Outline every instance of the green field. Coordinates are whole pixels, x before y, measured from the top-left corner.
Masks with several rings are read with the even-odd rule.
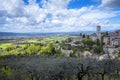
[[[0,43],[0,48],[4,49],[13,44],[11,43],[2,43],[1,45]]]
[[[30,40],[25,40],[22,42],[32,42],[30,43],[40,42],[36,39],[28,39]]]
[[[0,49],[1,49],[0,53],[2,53],[0,55],[11,55],[14,54],[12,55],[24,54],[32,52],[33,53],[32,51],[38,47],[39,47],[40,50],[37,50],[40,52],[41,49],[48,49],[49,45],[50,43],[51,45],[51,43],[55,45],[57,40],[59,42],[66,40],[68,37],[69,36],[50,36],[48,37],[41,38],[37,38],[29,39],[30,38],[26,39],[21,39],[19,40],[17,39],[13,41],[12,40],[8,42],[2,42],[0,45]],[[37,43],[41,43],[40,44],[42,43],[43,46],[41,46]],[[32,45],[33,49],[29,46]],[[30,48],[32,49],[29,49]],[[43,51],[44,53],[44,50]]]
[[[47,42],[52,41],[54,42],[55,41],[60,41],[65,40],[69,37],[67,36],[50,36],[52,37],[47,37],[42,40],[45,41],[49,41]]]

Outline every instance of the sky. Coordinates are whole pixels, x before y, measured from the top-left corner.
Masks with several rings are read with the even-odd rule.
[[[0,32],[18,32],[22,33],[31,32],[38,32],[42,33],[47,32],[71,32],[90,31],[94,31],[96,30],[96,26],[100,25],[103,31],[108,31],[120,29],[120,0],[0,0]]]

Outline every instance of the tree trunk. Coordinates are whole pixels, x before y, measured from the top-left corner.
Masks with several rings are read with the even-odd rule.
[[[91,75],[90,74],[86,74],[88,75],[88,80],[91,80]]]
[[[80,73],[78,73],[77,76],[78,80],[82,80],[82,77],[80,77]]]
[[[101,74],[102,78],[102,80],[104,80],[104,75],[106,74]]]
[[[77,75],[78,80],[82,80],[83,78],[86,74],[85,72],[83,73],[79,72]]]

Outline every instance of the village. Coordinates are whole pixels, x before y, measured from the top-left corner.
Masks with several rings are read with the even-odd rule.
[[[72,55],[73,54],[77,54],[75,55],[81,57],[85,57],[89,58],[88,57],[101,60],[101,59],[105,59],[109,58],[114,59],[117,57],[118,57],[118,55],[120,48],[120,30],[117,30],[113,32],[102,32],[101,30],[101,26],[97,26],[96,28],[96,32],[92,34],[88,35],[87,35],[80,33],[80,34],[79,36],[70,38],[71,40],[67,43],[64,44],[71,46],[72,48],[68,50],[66,49],[61,49],[61,52],[67,55],[68,56]],[[99,48],[100,49],[95,49],[99,52],[97,54],[92,50],[83,50],[82,51],[81,46],[87,47],[88,49],[88,46],[84,46],[86,45],[82,43],[82,41],[87,39],[88,38],[92,39],[92,41],[99,41],[101,43],[97,45],[99,46],[97,47],[100,47],[102,42],[102,44],[103,44],[101,48],[102,48],[103,51],[101,55],[101,52],[99,50],[101,49]],[[77,47],[75,48],[77,48],[75,52],[73,49],[73,48]],[[95,45],[96,47],[96,44]]]

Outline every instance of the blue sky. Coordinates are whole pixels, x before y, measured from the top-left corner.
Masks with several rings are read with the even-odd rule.
[[[71,32],[90,31],[95,31],[97,25],[101,25],[103,31],[104,30],[108,31],[111,30],[115,30],[120,29],[120,0],[6,0],[2,1],[2,0],[0,2],[0,31],[5,32]]]
[[[89,6],[93,5],[97,6],[100,5],[101,1],[99,0],[71,0],[68,6],[68,9],[78,9],[84,6]],[[40,4],[41,0],[36,0],[35,2],[40,5],[40,8],[42,4]],[[26,5],[30,4],[29,3],[29,0],[23,0]]]
[[[76,8],[77,9],[81,8],[85,6],[89,6],[88,7],[92,5],[97,6],[100,4],[100,1],[96,1],[88,0],[75,0],[77,1],[74,0],[70,2],[68,6],[69,9],[72,9],[70,8],[75,9]]]

